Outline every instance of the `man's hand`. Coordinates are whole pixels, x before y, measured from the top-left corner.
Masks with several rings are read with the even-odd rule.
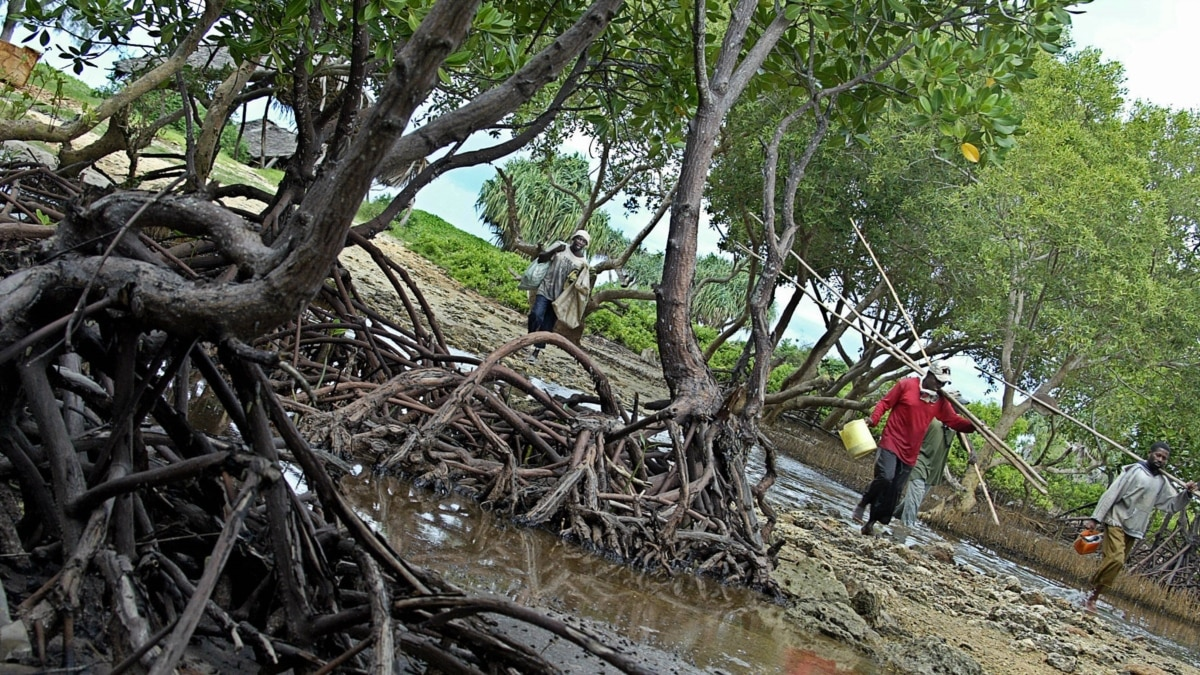
[[[548,262],[558,253],[566,249],[566,244],[560,243],[549,250],[542,250],[537,256],[537,262]]]
[[[1098,529],[1099,524],[1095,519],[1088,518],[1083,522],[1084,529],[1093,530]]]

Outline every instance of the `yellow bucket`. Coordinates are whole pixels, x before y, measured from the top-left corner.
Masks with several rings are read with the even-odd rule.
[[[845,424],[839,434],[842,442],[847,451],[853,459],[859,459],[874,451],[877,447],[865,419],[858,419]]]

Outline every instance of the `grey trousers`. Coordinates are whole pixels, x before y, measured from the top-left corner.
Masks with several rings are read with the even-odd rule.
[[[902,524],[908,527],[914,526],[917,520],[917,515],[921,504],[927,492],[928,488],[923,479],[916,478],[909,481],[906,490],[897,510],[897,514]]]

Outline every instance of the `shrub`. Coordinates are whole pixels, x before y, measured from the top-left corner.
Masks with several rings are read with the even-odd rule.
[[[518,254],[502,251],[483,239],[462,231],[437,216],[421,211],[414,211],[404,226],[393,223],[390,232],[410,249],[444,270],[453,279],[489,298],[522,312],[529,310],[528,293],[518,289],[512,274],[519,274],[528,264],[528,259]]]
[[[656,317],[654,303],[643,300],[622,301],[621,306],[606,306],[590,314],[585,320],[586,331],[603,336],[626,347],[637,354],[648,348],[656,347],[655,321]]]

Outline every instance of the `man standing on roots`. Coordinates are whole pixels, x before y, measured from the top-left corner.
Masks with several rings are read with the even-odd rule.
[[[1101,593],[1112,586],[1138,541],[1144,536],[1154,509],[1158,509],[1169,515],[1186,508],[1191,491],[1196,487],[1195,481],[1186,483],[1183,491],[1176,491],[1162,471],[1170,455],[1170,446],[1165,442],[1159,441],[1152,444],[1145,460],[1125,466],[1120,475],[1102,495],[1091,517],[1083,523],[1086,529],[1096,529],[1099,523],[1105,523],[1101,565],[1090,580],[1093,589],[1085,602],[1085,608],[1092,612]]]
[[[875,406],[869,424],[873,427],[877,425],[884,413],[890,411],[875,457],[874,478],[851,515],[855,522],[862,522],[866,508],[870,505],[870,516],[861,529],[864,535],[872,535],[875,523],[889,524],[896,509],[896,503],[918,458],[921,444],[931,420],[937,418],[954,430],[968,433],[974,430],[974,424],[955,413],[949,400],[941,394],[941,388],[950,382],[950,368],[943,363],[935,361],[920,380],[914,377],[901,379]]]
[[[553,331],[557,318],[553,304],[554,300],[570,285],[574,284],[587,265],[585,250],[590,242],[590,235],[584,230],[580,229],[573,234],[569,243],[558,242],[537,257],[538,262],[551,262],[545,275],[537,289],[528,319],[528,332]],[[528,360],[535,363],[544,347],[544,342],[536,344]]]

